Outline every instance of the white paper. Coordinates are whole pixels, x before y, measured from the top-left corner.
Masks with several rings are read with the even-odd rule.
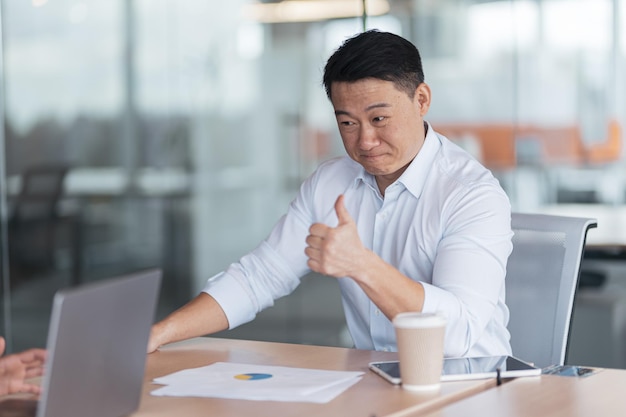
[[[150,393],[156,396],[185,396],[256,400],[289,401],[300,401],[321,403],[330,401],[360,380],[364,372],[342,371],[334,371],[248,364],[218,362],[204,367],[182,370],[153,380],[154,383],[166,385]]]

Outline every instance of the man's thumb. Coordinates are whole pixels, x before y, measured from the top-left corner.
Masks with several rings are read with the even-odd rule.
[[[339,221],[339,225],[347,223],[352,222],[352,219],[344,204],[344,196],[340,194],[335,203],[335,210]]]

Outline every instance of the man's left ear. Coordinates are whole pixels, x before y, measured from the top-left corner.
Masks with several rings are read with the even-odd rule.
[[[428,112],[431,101],[431,91],[429,86],[425,83],[421,83],[417,88],[415,94],[415,99],[417,99],[420,105],[420,115],[423,117]]]

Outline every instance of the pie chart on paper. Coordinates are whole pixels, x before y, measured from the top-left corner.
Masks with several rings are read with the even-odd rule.
[[[272,374],[262,373],[246,373],[242,374],[239,374],[234,376],[235,379],[248,381],[261,380],[268,379],[272,377]]]

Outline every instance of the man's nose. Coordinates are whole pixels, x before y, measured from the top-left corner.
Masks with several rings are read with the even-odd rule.
[[[377,137],[376,130],[371,126],[367,125],[363,125],[360,130],[359,135],[359,147],[363,150],[368,150],[378,145],[379,141]]]

